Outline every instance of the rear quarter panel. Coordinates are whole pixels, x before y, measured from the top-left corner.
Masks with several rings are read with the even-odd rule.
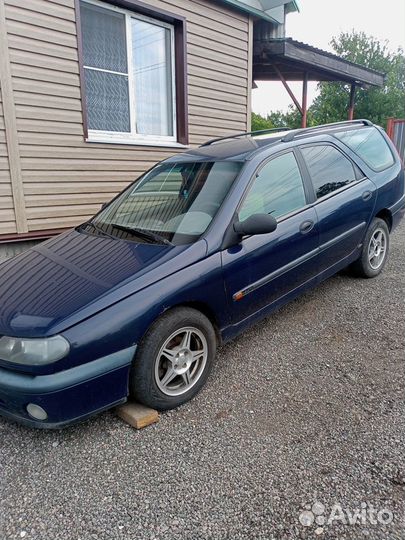
[[[370,174],[370,177],[377,187],[376,213],[384,209],[390,209],[404,196],[404,172],[400,164],[397,163],[385,171]]]

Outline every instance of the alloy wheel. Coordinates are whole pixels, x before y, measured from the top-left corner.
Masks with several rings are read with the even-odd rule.
[[[208,355],[208,346],[207,341],[203,333],[198,329],[194,327],[184,327],[173,332],[166,340],[160,350],[155,362],[155,380],[158,387],[162,393],[171,396],[178,396],[185,393],[196,384],[204,371]]]
[[[369,263],[372,269],[375,270],[379,269],[383,263],[386,255],[387,239],[385,231],[381,228],[377,228],[373,233],[370,239],[368,250],[368,255]]]

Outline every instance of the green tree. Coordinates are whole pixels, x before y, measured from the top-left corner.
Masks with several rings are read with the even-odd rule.
[[[290,106],[288,112],[274,111],[265,116],[256,113],[252,113],[252,131],[253,131],[284,127],[293,128],[301,127],[301,116],[298,111],[294,106]],[[309,122],[308,125],[312,125]]]
[[[252,131],[256,131],[268,129],[275,127],[273,123],[271,121],[268,116],[264,117],[259,114],[253,112],[252,115],[251,127]]]
[[[385,128],[388,117],[405,117],[405,57],[402,49],[391,52],[388,47],[388,42],[381,42],[363,32],[353,32],[347,33],[342,33],[336,38],[332,39],[331,44],[336,54],[340,57],[386,74],[385,85],[381,88],[356,88],[355,118],[367,118]],[[319,93],[310,108],[314,123],[319,124],[343,120],[347,118],[350,89],[350,85],[323,82],[318,85]]]
[[[278,111],[275,113],[271,113],[267,116],[272,119],[277,127],[281,127],[285,126],[291,129],[301,128],[302,119],[301,115],[295,105],[290,105],[286,113],[281,113]],[[308,108],[307,115],[307,126],[315,125],[315,121],[313,117],[312,111]]]

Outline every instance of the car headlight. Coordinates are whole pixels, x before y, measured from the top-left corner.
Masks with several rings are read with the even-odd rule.
[[[18,364],[29,365],[45,365],[59,360],[68,354],[70,347],[69,342],[61,336],[55,336],[48,338],[19,338],[4,336],[0,338],[0,359]]]

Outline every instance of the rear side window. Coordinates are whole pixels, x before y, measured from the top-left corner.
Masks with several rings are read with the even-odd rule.
[[[353,130],[336,133],[335,136],[344,143],[360,157],[363,159],[366,164],[374,170],[379,171],[383,170],[394,164],[394,158],[388,145],[381,133],[375,127],[368,127],[357,130]]]
[[[335,191],[356,180],[356,175],[353,165],[350,160],[334,147],[329,145],[317,145],[300,148],[304,157],[312,179],[316,195],[318,199]]]

